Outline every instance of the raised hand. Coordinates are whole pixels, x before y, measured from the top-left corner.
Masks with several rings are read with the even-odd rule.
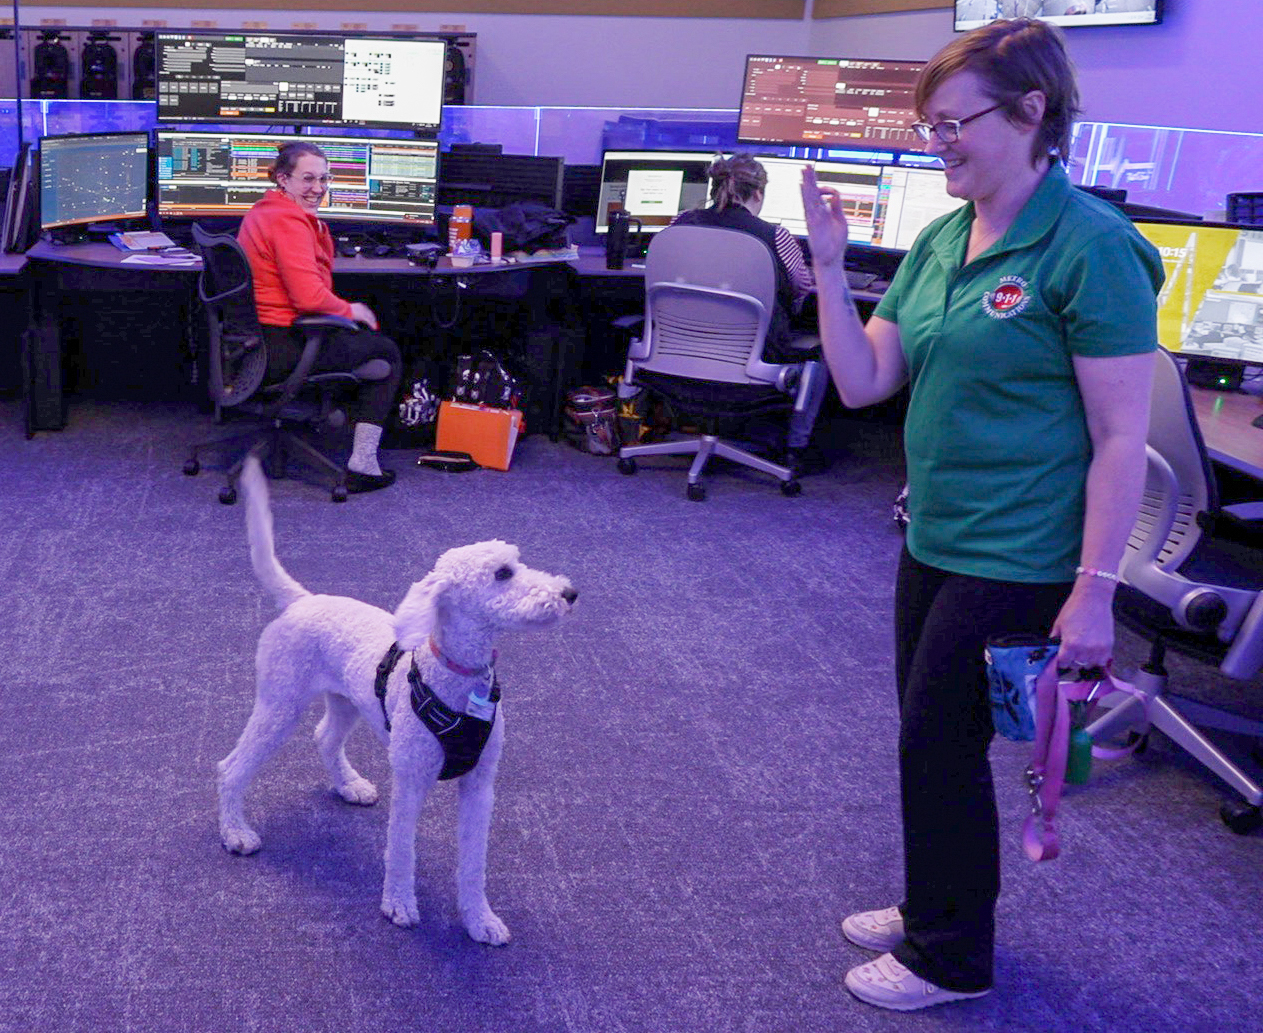
[[[819,269],[842,262],[848,240],[848,228],[840,194],[833,188],[820,186],[817,182],[814,167],[808,165],[803,171],[801,188],[809,242],[812,254],[813,267]]]

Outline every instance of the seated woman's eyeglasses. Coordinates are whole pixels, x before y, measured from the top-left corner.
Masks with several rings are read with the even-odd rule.
[[[303,185],[308,186],[318,183],[323,186],[327,186],[331,181],[331,176],[327,174],[317,177],[311,174],[305,174],[300,177],[289,177],[299,179]]]
[[[945,144],[952,144],[959,140],[961,128],[969,123],[1003,107],[1003,103],[997,103],[984,110],[961,119],[946,119],[933,124],[922,122],[913,123],[910,127],[924,143],[928,143],[932,135],[937,137],[939,141]]]

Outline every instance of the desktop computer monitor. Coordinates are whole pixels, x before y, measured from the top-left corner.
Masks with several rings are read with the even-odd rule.
[[[872,243],[883,166],[875,165],[758,156],[758,160],[767,173],[768,180],[759,217],[765,221],[781,226],[797,237],[806,237],[806,225],[801,193],[802,170],[808,165],[814,165],[818,183],[839,190],[848,222],[850,241],[857,243]]]
[[[937,219],[959,208],[965,202],[948,194],[946,190],[946,177],[941,169],[887,165],[882,169],[871,241],[876,246],[904,251],[909,250],[921,231]]]
[[[1160,251],[1166,276],[1158,298],[1158,342],[1190,360],[1190,367],[1199,359],[1239,365],[1263,366],[1263,229],[1198,222],[1135,221],[1136,229]]]
[[[156,143],[158,215],[162,218],[184,219],[243,214],[273,185],[267,175],[276,158],[278,145],[300,139],[290,134],[158,130]],[[314,136],[301,138],[320,145],[328,158],[332,182],[319,216],[370,223],[397,223],[424,229],[434,225],[438,156],[438,141],[340,136]]]
[[[431,133],[439,130],[445,83],[446,43],[442,40],[394,37],[366,38],[329,33],[159,32],[155,39],[157,114],[159,122],[192,123],[201,122],[344,126],[404,126]]]
[[[752,55],[747,58],[738,127],[739,142],[868,149],[921,149],[921,142],[909,127],[917,118],[914,101],[915,85],[925,62]]]
[[[146,132],[82,134],[43,137],[40,142],[39,185],[40,226],[43,231],[102,222],[147,219],[148,213],[149,138]]]
[[[607,232],[609,212],[622,209],[639,221],[644,232],[658,232],[682,211],[706,206],[709,195],[708,168],[716,156],[703,152],[633,151],[606,151],[603,158],[595,224],[596,233]]]

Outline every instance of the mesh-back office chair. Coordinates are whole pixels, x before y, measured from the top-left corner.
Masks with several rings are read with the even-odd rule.
[[[256,310],[251,273],[246,255],[233,235],[208,233],[195,223],[192,233],[201,251],[203,270],[199,280],[199,294],[209,324],[209,387],[217,418],[227,409],[247,413],[262,422],[250,430],[196,444],[183,470],[190,477],[200,472],[199,454],[208,448],[240,453],[228,470],[226,486],[218,496],[227,505],[236,501],[236,481],[247,453],[258,454],[273,477],[284,477],[290,459],[297,459],[333,477],[332,499],[338,502],[346,500],[345,468],[287,428],[297,425],[338,427],[346,420],[334,402],[335,393],[369,380],[384,380],[391,374],[388,362],[377,358],[349,372],[311,373],[323,340],[331,331],[357,328],[353,320],[331,315],[301,317],[293,324],[304,331],[304,348],[298,365],[284,381],[266,384],[267,351]]]
[[[646,307],[643,335],[630,343],[624,385],[645,387],[666,397],[678,410],[706,419],[759,414],[792,407],[801,412],[808,399],[814,378],[824,375],[819,362],[769,364],[761,358],[776,299],[775,258],[764,242],[748,234],[725,228],[686,225],[669,227],[658,233],[649,247],[645,263]],[[696,455],[688,473],[687,497],[698,502],[706,497],[700,474],[711,455],[716,455],[777,477],[785,495],[797,495],[801,489],[792,467],[770,461],[708,433],[689,438],[620,448],[618,466],[621,473],[634,474],[636,457],[681,454]]]
[[[1127,546],[1114,610],[1121,623],[1151,641],[1151,655],[1135,679],[1145,701],[1121,693],[1103,701],[1114,708],[1088,727],[1094,739],[1129,729],[1141,736],[1156,727],[1243,796],[1247,804],[1225,804],[1220,814],[1232,830],[1245,833],[1260,827],[1263,789],[1199,730],[1199,726],[1263,739],[1263,724],[1169,694],[1163,660],[1167,646],[1242,680],[1254,677],[1263,665],[1263,549],[1228,537],[1237,521],[1232,508],[1219,509],[1214,478],[1182,373],[1170,353],[1160,350],[1156,362],[1147,448],[1148,468],[1140,514]]]

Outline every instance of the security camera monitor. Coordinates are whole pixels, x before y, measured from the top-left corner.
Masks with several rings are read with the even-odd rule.
[[[149,143],[147,132],[130,133],[81,134],[43,137],[40,142],[39,204],[41,230],[49,230],[106,221],[139,220],[147,218],[148,193]]]
[[[441,122],[446,44],[443,40],[407,38],[367,38],[315,33],[159,33],[155,36],[157,121],[172,123],[232,123],[406,127],[425,132],[437,132]]]
[[[916,82],[925,62],[916,61],[751,55],[747,58],[738,127],[738,139],[743,142],[884,150],[899,149],[919,150],[922,145],[909,126],[917,120],[914,101]]]
[[[1158,24],[1162,19],[1162,0],[955,0],[955,30],[968,31],[987,24],[998,18],[1008,19],[1030,17],[1067,27],[1135,25]]]
[[[218,216],[241,216],[273,186],[268,174],[275,161],[280,144],[296,140],[291,134],[158,130],[156,141],[158,215],[165,219],[189,219]],[[318,213],[319,217],[367,222],[402,223],[422,229],[434,226],[438,154],[438,141],[340,136],[313,136],[304,138],[319,145],[327,157],[332,178],[326,199]]]
[[[656,232],[667,226],[682,211],[706,206],[709,194],[708,169],[715,157],[712,153],[653,151],[614,151],[604,152],[595,224],[596,233],[607,232],[610,212],[623,209],[632,218],[638,220],[643,232]]]

